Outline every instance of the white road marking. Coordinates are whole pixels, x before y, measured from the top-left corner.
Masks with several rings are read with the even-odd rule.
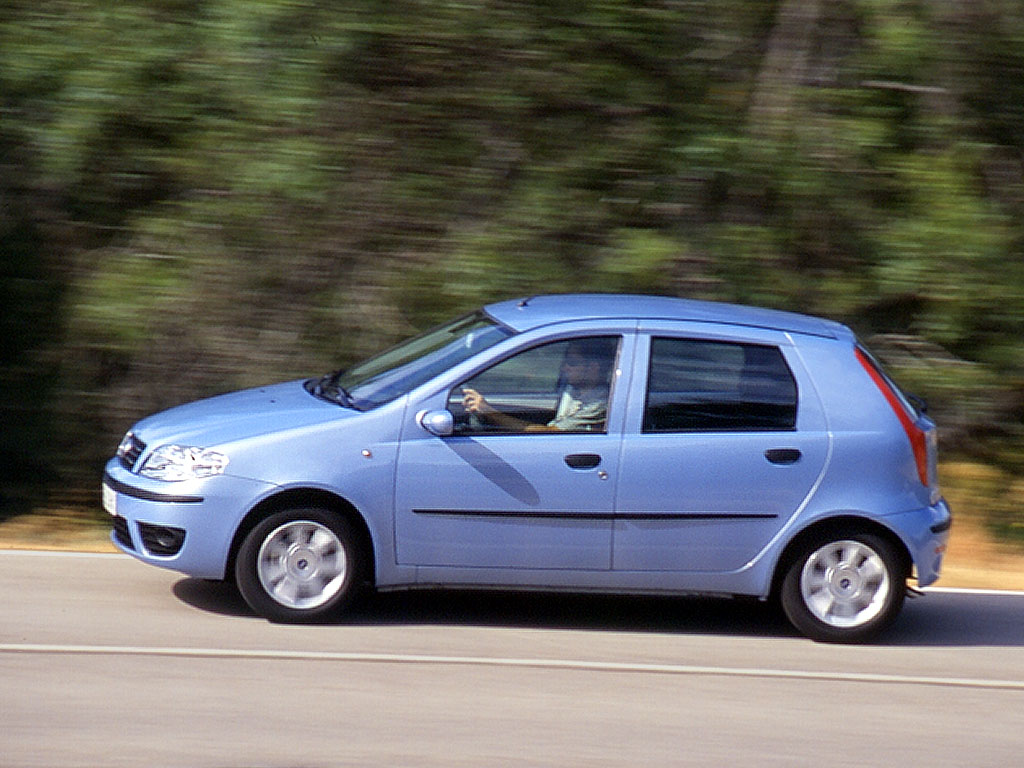
[[[935,587],[927,587],[922,590],[926,593],[966,594],[1000,596],[1009,596],[1024,597],[1024,591],[1016,590],[983,589],[975,588]]]
[[[0,548],[0,556],[54,557],[100,559],[118,559],[131,560],[133,556],[120,552],[86,552],[57,550],[11,549]],[[968,594],[998,596],[1007,596],[1024,597],[1024,590],[1007,590],[931,586],[921,589],[925,593]]]
[[[706,676],[913,685],[1024,691],[1024,681],[974,678],[963,678],[758,668],[747,668],[548,659],[453,656],[413,654],[342,653],[334,652],[170,647],[106,646],[0,643],[0,654],[100,655],[218,659],[300,661],[390,664],[409,664],[550,669],[574,671],[637,673],[688,676]]]
[[[0,557],[6,556],[23,557],[43,557],[97,559],[110,559],[133,560],[133,556],[120,552],[87,552],[67,550],[5,549],[0,547]],[[921,589],[922,593],[975,595],[992,596],[1024,597],[1024,590],[1010,590],[930,586]]]

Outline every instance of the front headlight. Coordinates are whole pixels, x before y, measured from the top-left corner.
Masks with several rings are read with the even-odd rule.
[[[180,481],[192,479],[212,477],[223,473],[228,463],[228,457],[222,453],[193,446],[164,445],[153,451],[146,460],[139,472],[142,476],[165,481]]]

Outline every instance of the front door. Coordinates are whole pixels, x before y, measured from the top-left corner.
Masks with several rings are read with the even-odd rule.
[[[616,360],[622,340],[617,335],[554,341],[522,351],[451,389],[443,402],[456,417],[456,434],[441,439],[409,424],[401,445],[396,478],[396,551],[399,564],[481,568],[610,569],[614,482],[618,467],[622,417],[615,410]]]

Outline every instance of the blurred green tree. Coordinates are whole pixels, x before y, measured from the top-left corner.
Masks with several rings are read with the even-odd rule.
[[[833,316],[876,340],[902,374],[932,400],[947,444],[1019,468],[1024,457],[1024,99],[1024,9],[1012,0],[950,5],[923,0],[488,0],[360,0],[340,6],[323,0],[57,0],[44,5],[14,0],[0,8],[0,236],[3,244],[4,428],[0,447],[7,487],[42,492],[91,487],[123,429],[144,413],[204,394],[345,365],[428,324],[491,299],[568,289],[639,291],[749,302]]]

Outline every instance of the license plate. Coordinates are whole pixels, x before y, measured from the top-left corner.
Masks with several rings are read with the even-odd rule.
[[[104,483],[102,486],[102,503],[104,510],[113,516],[117,516],[116,503],[117,495],[113,488]]]

